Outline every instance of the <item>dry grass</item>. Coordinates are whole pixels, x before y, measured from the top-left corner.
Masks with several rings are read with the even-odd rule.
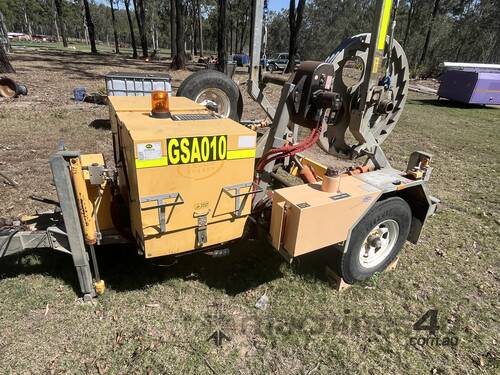
[[[397,269],[380,275],[341,294],[334,292],[324,279],[323,268],[331,249],[303,257],[290,268],[267,244],[258,242],[239,244],[228,258],[213,259],[200,255],[186,257],[173,267],[160,267],[137,258],[132,248],[100,248],[101,271],[110,289],[95,305],[84,305],[77,301],[75,273],[69,257],[45,251],[5,260],[0,263],[0,367],[3,373],[173,373],[219,373],[337,374],[492,373],[498,370],[499,200],[500,109],[496,108],[461,107],[422,96],[411,96],[405,113],[384,148],[394,166],[403,168],[410,152],[418,148],[434,153],[434,173],[430,185],[432,193],[443,200],[441,211],[429,221],[418,246],[406,245]],[[18,189],[0,185],[0,217],[15,216],[45,208],[26,199],[32,194],[55,198],[47,158],[63,137],[68,147],[86,152],[103,151],[110,160],[111,148],[110,131],[89,126],[94,120],[107,118],[107,108],[72,102],[72,87],[84,85],[91,91],[103,86],[103,74],[112,70],[137,70],[164,71],[166,66],[141,63],[106,55],[99,59],[83,54],[45,52],[41,54],[16,53],[13,62],[19,73],[12,76],[27,85],[31,95],[14,100],[0,100],[0,168],[20,184]],[[409,338],[428,334],[411,330],[414,322],[431,307],[439,310],[439,336],[459,337],[458,347],[412,347]],[[233,340],[218,348],[206,339],[219,326]],[[255,301],[265,292],[271,300],[266,312],[254,308]],[[247,106],[247,118],[258,114],[255,107]],[[189,72],[175,72],[177,83]]]

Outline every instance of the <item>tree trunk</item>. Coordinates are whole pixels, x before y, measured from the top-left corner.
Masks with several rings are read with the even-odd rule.
[[[85,44],[88,45],[90,44],[89,40],[87,23],[86,22],[85,11],[85,7],[83,3],[83,1],[80,2],[82,15],[83,22],[84,36],[85,40]]]
[[[428,28],[424,45],[421,57],[420,58],[418,65],[422,65],[425,61],[425,60],[429,45],[433,26],[434,21],[439,9],[439,4],[440,0],[435,0],[432,14],[430,22]]]
[[[416,0],[410,0],[410,7],[408,13],[407,22],[405,30],[405,35],[403,41],[403,48],[405,48],[407,44],[410,30],[411,26],[411,21],[413,16],[414,10],[414,1]]]
[[[176,34],[177,36],[176,23],[176,0],[170,0],[170,17],[171,39],[171,53],[172,63],[175,56],[176,58],[177,52],[177,41]]]
[[[63,11],[62,4],[62,0],[54,0],[55,7],[56,9],[57,21],[62,41],[64,47],[68,47],[68,45],[66,33],[66,26],[65,24]]]
[[[84,34],[85,44],[88,45],[90,44],[88,32],[88,28],[85,20],[84,23]]]
[[[137,4],[137,0],[133,0],[134,10],[134,12],[136,20],[138,27],[139,32],[140,34],[141,26],[141,22],[140,18]]]
[[[29,35],[31,36],[32,34],[31,24],[28,18],[27,11],[27,4],[25,1],[24,6],[24,19],[26,31],[28,34]]]
[[[204,48],[203,43],[203,28],[201,11],[200,0],[196,0],[197,6],[198,22],[200,23],[198,24],[199,30],[200,50],[200,56],[203,57],[204,51],[203,53]]]
[[[120,53],[119,49],[119,45],[118,36],[116,25],[115,13],[113,3],[114,0],[109,0],[110,4],[112,20],[113,31],[115,44],[115,53],[118,54]]]
[[[225,39],[226,29],[225,25],[226,13],[226,0],[218,0],[218,34],[217,39],[218,61],[218,69],[223,72],[226,58],[225,43]]]
[[[7,54],[2,45],[0,45],[0,73],[15,73],[15,71],[11,64],[10,63]]]
[[[185,14],[186,18],[185,19],[189,20],[187,25],[186,26],[185,30],[186,34],[186,50],[188,50],[187,46],[189,46],[190,55],[193,56],[194,51],[193,40],[193,20],[192,9],[189,8],[186,3],[185,8]]]
[[[295,65],[295,58],[297,51],[297,40],[299,31],[302,23],[305,1],[306,0],[299,0],[297,7],[295,9],[295,0],[290,0],[289,19],[290,32],[288,62],[285,72],[289,73],[294,71]]]
[[[150,30],[152,45],[153,51],[153,55],[155,50],[156,49],[155,36],[155,27],[156,26],[152,25]]]
[[[147,39],[145,31],[145,12],[144,7],[143,0],[133,0],[134,7],[135,11],[136,20],[138,25],[140,39],[141,43],[142,53],[143,58],[148,58],[148,52]]]
[[[227,6],[228,8],[228,12],[226,12],[226,15],[229,20],[228,25],[229,29],[226,36],[226,41],[229,41],[229,46],[228,51],[229,49],[229,55],[233,55],[233,20],[234,16],[231,5],[231,4],[230,0]]]
[[[192,28],[193,40],[193,44],[194,56],[198,55],[198,45],[197,47],[198,41],[198,17],[197,6],[196,1],[192,1],[191,6],[192,4]]]
[[[139,8],[139,13],[141,25],[140,30],[141,45],[143,54],[143,58],[147,58],[148,56],[148,48],[146,30],[145,25],[146,21],[146,17],[144,4],[144,0],[137,0],[137,1]]]
[[[488,61],[491,63],[500,63],[500,0],[495,1],[496,8],[493,14],[492,22],[493,20],[493,25],[491,25],[492,29],[495,33],[495,41],[492,45],[492,49],[490,51]]]
[[[153,27],[153,46],[154,50],[158,52],[159,50],[159,40],[158,42],[159,36],[159,31],[156,25],[156,23]],[[159,59],[159,54],[158,57]]]
[[[10,51],[11,51],[11,47],[10,42],[8,38],[8,32],[5,24],[5,20],[2,12],[0,12],[0,35],[3,35],[5,39],[6,43],[6,53]]]
[[[248,18],[249,7],[247,7],[244,18],[241,31],[240,48],[238,52],[241,54],[243,51],[244,45],[246,42],[247,33],[245,32],[248,21],[249,16]]]
[[[294,55],[296,46],[295,23],[296,19],[295,12],[296,14],[295,0],[290,0],[289,11],[289,28],[290,32],[289,39],[289,48],[288,63],[285,72],[293,71],[292,65],[294,61]]]
[[[229,54],[232,55],[233,53],[233,32],[234,28],[233,21],[231,20],[229,25],[230,29],[230,49]]]
[[[182,0],[175,0],[176,16],[176,35],[177,33],[176,42],[176,48],[177,52],[172,61],[172,68],[177,69],[184,69],[186,61],[185,46],[185,41],[184,18],[185,10]]]
[[[459,58],[462,50],[463,44],[463,42],[459,44],[459,47],[458,47],[456,52],[454,61],[460,61]]]
[[[234,44],[234,50],[235,54],[239,53],[238,44],[239,39],[240,35],[241,24],[241,20],[239,17],[236,21],[235,27]]]
[[[54,0],[52,5],[53,7],[54,23],[54,27],[55,29],[57,42],[60,42],[61,40],[60,32],[59,28],[57,12],[55,8]]]
[[[95,37],[95,32],[94,25],[91,18],[90,8],[89,5],[88,0],[83,0],[85,12],[85,17],[90,41],[91,49],[91,53],[93,54],[97,54],[96,42]]]
[[[133,52],[133,58],[137,58],[137,49],[136,45],[135,36],[132,18],[131,18],[129,6],[130,4],[130,0],[124,0],[127,16],[130,31],[131,41]]]

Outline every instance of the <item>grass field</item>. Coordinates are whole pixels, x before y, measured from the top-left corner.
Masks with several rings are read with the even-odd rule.
[[[428,221],[418,245],[405,245],[397,268],[339,293],[330,288],[324,274],[324,263],[332,258],[332,248],[306,256],[289,266],[265,242],[248,242],[237,245],[228,258],[214,259],[201,255],[185,257],[171,267],[138,259],[133,248],[99,248],[98,257],[109,290],[93,305],[78,301],[76,276],[69,256],[43,251],[0,261],[0,373],[171,374],[187,373],[198,374],[488,374],[499,373],[499,234],[500,108],[460,106],[428,96],[411,94],[402,118],[383,147],[394,167],[404,168],[408,156],[416,149],[434,153],[434,170],[430,185],[431,193],[443,200],[439,212]],[[0,170],[18,182],[18,189],[0,184],[0,217],[16,216],[48,208],[27,198],[32,194],[56,198],[46,158],[55,150],[59,139],[64,139],[68,148],[86,152],[101,151],[111,160],[111,131],[94,126],[95,120],[108,118],[106,107],[72,102],[72,87],[86,86],[89,92],[103,87],[103,75],[108,71],[166,71],[167,64],[149,64],[109,55],[93,57],[81,52],[15,50],[12,61],[18,72],[11,77],[29,86],[29,96],[11,100],[0,99]],[[412,330],[413,325],[428,309],[438,309],[438,329],[435,337],[458,345],[419,345],[430,333]],[[219,347],[207,339],[219,329],[232,339]],[[245,98],[245,118],[257,116],[261,113]],[[255,302],[265,293],[270,298],[267,310],[255,309]],[[172,72],[175,87],[190,72]]]
[[[90,45],[79,41],[69,41],[68,48],[64,48],[61,42],[47,42],[25,41],[12,41],[12,46],[15,50],[20,51],[24,50],[31,51],[38,51],[42,50],[51,51],[65,51],[63,50],[89,53],[91,52]],[[96,45],[99,54],[114,54],[115,48],[113,43],[108,44],[100,42]],[[120,53],[121,56],[132,57],[133,53],[132,47],[119,47]],[[170,58],[170,49],[164,48],[160,50],[160,56],[163,58]],[[136,46],[138,55],[141,56],[142,52],[140,45]],[[214,51],[206,51],[205,54],[214,54]],[[152,50],[148,51],[152,53]]]

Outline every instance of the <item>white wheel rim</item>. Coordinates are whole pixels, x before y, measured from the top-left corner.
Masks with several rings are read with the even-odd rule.
[[[362,267],[367,268],[372,268],[381,264],[389,255],[392,251],[397,241],[399,234],[399,226],[397,222],[391,219],[389,219],[378,224],[371,230],[362,243],[359,253],[359,260]]]
[[[229,117],[231,107],[229,98],[226,93],[222,90],[218,88],[206,88],[199,93],[195,99],[195,102],[202,103],[207,101],[211,101],[217,104],[218,109],[217,113],[224,117]]]

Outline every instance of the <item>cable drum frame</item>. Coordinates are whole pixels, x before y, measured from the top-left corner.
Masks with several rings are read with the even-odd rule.
[[[392,91],[393,109],[387,113],[377,113],[374,107],[367,108],[363,116],[366,120],[359,130],[353,129],[353,123],[351,115],[352,109],[356,107],[359,101],[360,93],[365,77],[371,37],[371,33],[363,33],[345,39],[332,53],[325,61],[334,65],[335,75],[332,90],[341,94],[343,101],[342,109],[330,124],[324,122],[322,134],[318,141],[318,145],[326,152],[343,158],[353,158],[360,155],[374,142],[378,145],[382,144],[392,131],[401,115],[408,95],[409,77],[409,68],[407,59],[403,49],[397,41],[393,40],[389,63],[387,89]],[[344,83],[341,75],[346,61],[357,57],[363,61],[363,73],[358,83],[349,87]],[[359,143],[355,145],[349,145],[346,141],[345,136],[348,128]],[[386,49],[390,44],[390,36],[386,37]],[[372,137],[366,137],[362,135],[369,135]]]

